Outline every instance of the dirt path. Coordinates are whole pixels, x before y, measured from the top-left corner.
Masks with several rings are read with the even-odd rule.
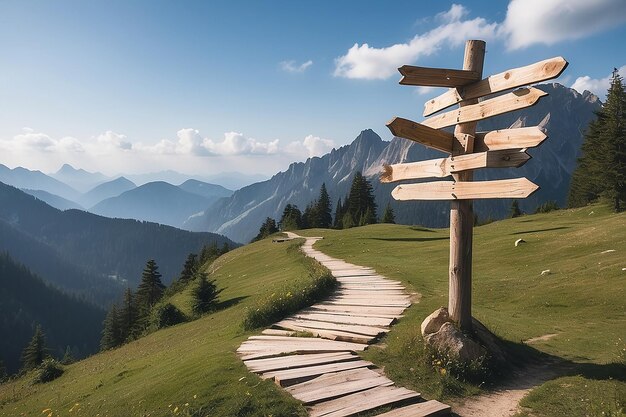
[[[532,389],[553,378],[558,376],[559,372],[554,363],[545,363],[543,364],[533,365],[515,373],[511,380],[498,389],[479,396],[467,398],[463,402],[451,404],[456,415],[463,417],[491,417],[512,416],[520,411],[519,404],[520,400]]]

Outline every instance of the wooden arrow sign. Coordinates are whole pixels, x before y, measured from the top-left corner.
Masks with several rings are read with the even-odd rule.
[[[396,200],[455,200],[478,199],[501,198],[526,198],[540,187],[525,178],[517,178],[519,179],[496,180],[492,181],[470,182],[439,181],[433,182],[402,185],[398,185],[392,192],[392,197]]]
[[[422,144],[428,147],[448,153],[452,153],[454,137],[452,133],[439,130],[411,121],[411,120],[396,117],[386,124],[393,135],[411,140]]]
[[[480,74],[474,71],[449,69],[429,68],[405,65],[397,69],[403,76],[399,83],[405,85],[413,85],[437,87],[458,87],[473,83],[480,79]]]
[[[503,150],[475,153],[411,163],[407,163],[388,165],[384,165],[384,170],[379,180],[384,183],[399,181],[403,180],[436,177],[445,177],[458,172],[482,168],[520,167],[532,157],[520,149],[511,149],[509,150]]]
[[[434,117],[424,120],[421,124],[436,129],[451,126],[456,124],[477,121],[512,111],[532,106],[537,103],[539,99],[548,94],[540,90],[532,87],[522,89],[471,105],[464,106],[456,110],[450,111]]]
[[[474,139],[474,152],[479,152],[495,150],[522,148],[531,148],[540,145],[547,137],[545,130],[536,126],[531,127],[508,129],[497,130],[489,132],[478,132]]]
[[[563,57],[555,57],[526,66],[509,70],[489,77],[480,81],[450,90],[435,98],[430,100],[425,103],[424,116],[428,116],[448,107],[464,100],[479,98],[487,95],[530,84],[558,77],[564,71],[568,63]]]

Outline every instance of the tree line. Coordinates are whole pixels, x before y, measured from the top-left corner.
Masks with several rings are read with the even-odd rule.
[[[344,199],[338,199],[333,216],[332,211],[332,202],[324,182],[321,187],[318,198],[309,203],[303,212],[294,203],[286,205],[278,222],[271,217],[267,217],[261,226],[257,235],[252,241],[259,240],[279,231],[283,231],[313,228],[329,228],[344,229],[378,223],[377,211],[378,207],[374,197],[372,184],[358,170],[354,175],[350,189]],[[395,223],[394,211],[388,203],[379,222],[386,223]]]

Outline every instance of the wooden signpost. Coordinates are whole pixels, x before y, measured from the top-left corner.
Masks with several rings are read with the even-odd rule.
[[[449,157],[425,161],[385,165],[380,182],[388,182],[435,177],[441,178],[451,176],[452,180],[397,185],[391,196],[397,200],[451,200],[450,229],[449,301],[448,310],[450,316],[462,330],[472,331],[471,301],[473,221],[472,200],[492,198],[526,198],[540,187],[525,178],[472,182],[473,170],[483,168],[518,167],[526,163],[531,157],[526,152],[527,148],[539,146],[547,137],[546,132],[537,126],[476,133],[476,123],[480,120],[532,106],[547,93],[532,87],[523,88],[479,101],[482,97],[558,77],[569,64],[560,56],[481,79],[485,52],[485,41],[471,40],[466,43],[464,62],[462,70],[417,67],[405,65],[398,70],[403,76],[399,84],[421,86],[450,87],[448,91],[425,103],[424,116],[428,116],[459,103],[459,108],[429,118],[420,123],[396,117],[387,124],[394,136],[405,138],[449,154]],[[453,133],[437,129],[455,126]]]

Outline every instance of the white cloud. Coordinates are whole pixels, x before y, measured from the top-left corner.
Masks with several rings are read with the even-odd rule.
[[[500,28],[500,33],[507,37],[507,47],[512,50],[523,48],[535,44],[543,44],[550,45],[561,41],[579,39],[626,22],[626,1],[622,0],[511,0],[508,6],[506,17]]]
[[[421,57],[430,55],[437,52],[444,47],[452,47],[461,45],[467,39],[478,38],[488,40],[494,39],[497,29],[497,23],[489,23],[483,18],[464,20],[469,11],[463,6],[454,3],[447,12],[441,13],[437,17],[442,24],[426,33],[417,35],[408,42],[381,48],[371,47],[366,43],[360,45],[356,43],[350,48],[346,54],[336,59],[334,76],[358,79],[385,79],[395,74],[399,66],[414,62]]]
[[[368,45],[356,43],[342,56],[336,58],[334,76],[355,79],[386,79],[396,74],[396,69],[401,65],[414,63],[421,58],[438,52],[442,49],[460,46],[468,39],[482,39],[488,41],[502,41],[510,51],[536,44],[545,44],[550,45],[561,41],[579,39],[626,22],[626,0],[511,0],[508,6],[506,16],[503,22],[489,22],[483,17],[468,19],[469,11],[463,5],[453,4],[450,9],[435,16],[435,20],[440,25],[431,30],[414,36],[410,41],[379,48]]]
[[[334,140],[325,139],[312,135],[308,135],[301,141],[294,141],[288,144],[286,148],[286,152],[294,155],[295,156],[303,156],[310,157],[321,156],[331,151],[335,146]]]
[[[598,79],[594,79],[589,76],[578,77],[575,81],[570,87],[574,89],[581,93],[587,90],[593,93],[597,96],[603,101],[606,97],[607,92],[610,86],[610,82],[612,77],[612,73],[606,76],[606,77]],[[626,77],[626,64],[618,69],[619,74],[623,77]]]
[[[221,155],[264,155],[277,154],[279,150],[279,139],[267,142],[262,142],[250,137],[247,137],[240,133],[236,132],[226,132],[222,141],[216,141],[206,138],[203,141],[203,147],[210,151],[211,153]]]
[[[301,73],[307,70],[311,66],[313,65],[313,61],[309,60],[299,65],[298,66],[294,60],[287,61],[283,61],[279,63],[281,69],[287,72],[294,73]]]

